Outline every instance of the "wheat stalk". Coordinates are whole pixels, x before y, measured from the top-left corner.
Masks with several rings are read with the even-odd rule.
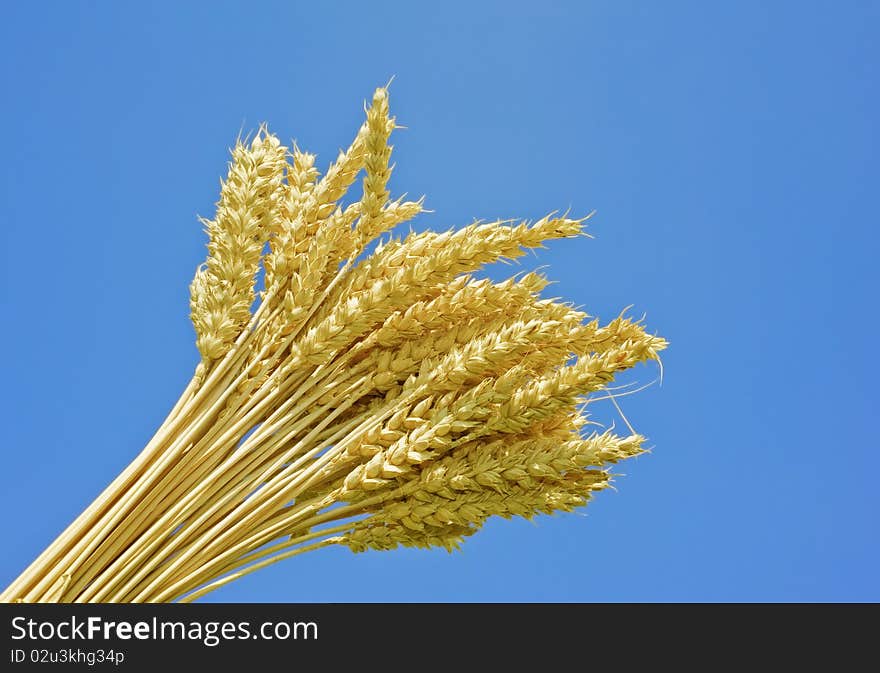
[[[514,258],[550,239],[582,235],[584,220],[550,215],[534,223],[476,223],[455,231],[422,233],[381,241],[369,255],[363,253],[376,238],[422,211],[422,201],[389,200],[390,136],[396,125],[389,113],[387,88],[379,88],[352,145],[320,176],[313,156],[295,146],[291,153],[264,126],[250,142],[236,142],[214,219],[204,221],[209,239],[207,260],[191,284],[191,314],[202,359],[189,386],[148,445],[117,479],[0,596],[6,602],[132,602],[193,600],[230,581],[285,558],[330,545],[344,545],[357,552],[401,546],[455,548],[492,516],[531,516],[579,507],[611,482],[606,466],[642,452],[643,437],[588,434],[584,397],[607,386],[618,372],[657,357],[667,342],[646,332],[641,323],[621,316],[605,325],[561,302],[539,297],[548,282],[535,272],[495,283],[471,275],[487,263]],[[363,196],[347,206],[340,203],[363,170]],[[264,288],[255,284],[261,264],[265,271]]]

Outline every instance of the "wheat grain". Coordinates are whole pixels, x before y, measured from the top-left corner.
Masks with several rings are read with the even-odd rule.
[[[251,306],[254,300],[254,285],[262,248],[268,237],[268,232],[277,226],[274,220],[278,217],[278,195],[286,164],[284,157],[285,150],[276,138],[263,129],[247,147],[239,141],[232,151],[233,157],[226,180],[223,184],[215,218],[205,222],[209,236],[209,255],[204,269],[197,272],[192,287],[191,303],[192,317],[197,332],[197,345],[206,361],[222,357],[251,318]]]
[[[354,143],[320,176],[314,156],[294,145],[291,154],[263,127],[250,143],[236,142],[213,220],[207,221],[208,259],[192,279],[190,307],[201,359],[191,383],[148,446],[108,488],[0,597],[4,601],[114,602],[189,601],[270,564],[334,544],[359,552],[404,546],[455,549],[491,517],[532,516],[577,508],[611,483],[607,466],[642,453],[643,437],[584,431],[593,425],[584,403],[591,392],[608,387],[618,372],[656,358],[666,344],[624,313],[607,324],[557,299],[540,297],[549,281],[533,272],[495,283],[474,275],[487,263],[518,258],[548,240],[582,235],[584,220],[550,215],[535,222],[478,222],[457,230],[415,233],[370,243],[423,211],[423,202],[390,198],[390,134],[395,126],[385,88],[376,91]],[[346,205],[342,200],[363,170],[363,195]],[[261,263],[266,275],[259,295],[255,283]]]

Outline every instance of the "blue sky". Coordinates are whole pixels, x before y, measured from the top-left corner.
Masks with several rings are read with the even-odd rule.
[[[0,584],[5,585],[129,462],[152,434],[188,380],[198,359],[188,315],[188,283],[205,252],[198,214],[210,216],[229,147],[238,133],[265,121],[284,139],[295,138],[325,166],[361,123],[363,100],[393,75],[391,109],[408,129],[395,134],[393,193],[425,194],[432,210],[416,226],[442,228],[479,218],[538,217],[552,209],[597,210],[589,228],[595,238],[558,242],[523,261],[523,269],[546,264],[557,294],[608,320],[629,304],[670,341],[663,384],[620,401],[627,417],[653,444],[654,452],[620,468],[616,492],[603,492],[582,514],[489,524],[456,554],[405,550],[357,555],[334,548],[276,565],[211,595],[222,601],[774,601],[879,600],[877,381],[877,139],[880,5],[854,2],[695,2],[445,3],[418,8],[406,3],[54,3],[10,4],[1,27],[4,159],[0,164],[2,228],[2,472],[0,478]],[[644,367],[634,377],[647,384],[657,371]]]

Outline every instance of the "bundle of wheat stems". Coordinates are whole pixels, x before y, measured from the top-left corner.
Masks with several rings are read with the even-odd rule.
[[[666,343],[623,315],[605,325],[562,302],[539,298],[548,281],[534,272],[497,283],[470,275],[485,264],[518,257],[546,240],[581,235],[584,221],[550,216],[533,223],[490,222],[441,233],[425,232],[368,244],[422,210],[422,201],[389,200],[391,118],[387,89],[379,88],[352,144],[320,177],[313,155],[285,147],[263,127],[251,141],[236,143],[214,219],[204,222],[209,237],[208,258],[191,284],[191,314],[202,359],[189,386],[149,444],[109,487],[0,596],[6,602],[138,602],[191,601],[234,579],[282,559],[330,545],[344,545],[357,552],[403,546],[455,548],[492,516],[511,517],[572,510],[609,485],[608,464],[642,453],[643,437],[586,432],[585,396],[607,387],[617,373],[656,356]],[[364,175],[361,199],[344,206],[343,197],[362,171]],[[263,290],[256,289],[263,268]]]

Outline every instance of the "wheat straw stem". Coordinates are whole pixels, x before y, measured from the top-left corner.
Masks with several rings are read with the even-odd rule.
[[[206,595],[212,591],[234,580],[245,576],[255,571],[266,567],[285,559],[290,558],[305,552],[312,551],[340,542],[343,538],[328,538],[312,545],[291,550],[285,553],[279,554],[269,559],[262,561],[207,585],[186,596],[179,601],[186,604]]]
[[[224,468],[232,464],[240,456],[251,456],[251,463],[260,456],[260,451],[249,451],[243,446],[241,450],[228,457],[223,465],[219,466],[193,489],[185,498],[170,509],[152,526],[151,530],[156,532],[145,548],[132,547],[125,552],[112,567],[105,570],[107,586],[111,586],[121,577],[111,572],[124,563],[136,566],[138,572],[125,587],[131,586],[138,579],[146,575],[150,568],[160,561],[159,557],[150,562],[147,555],[155,550],[163,541],[160,535],[163,527],[172,527],[181,522],[181,518],[186,512],[193,513],[192,504],[202,502],[197,512],[212,501],[210,495],[201,496],[214,486],[216,492],[221,492],[225,482],[233,479],[235,475],[230,475]],[[216,502],[194,522],[187,523],[183,533],[166,545],[162,552],[163,557],[173,553],[179,545],[191,543],[190,534],[220,508],[249,487],[245,484],[236,489],[227,490],[222,498]],[[219,478],[226,480],[218,484],[213,482]],[[321,409],[313,414],[319,417]],[[248,464],[241,469],[248,469]],[[277,462],[282,463],[283,458]]]

